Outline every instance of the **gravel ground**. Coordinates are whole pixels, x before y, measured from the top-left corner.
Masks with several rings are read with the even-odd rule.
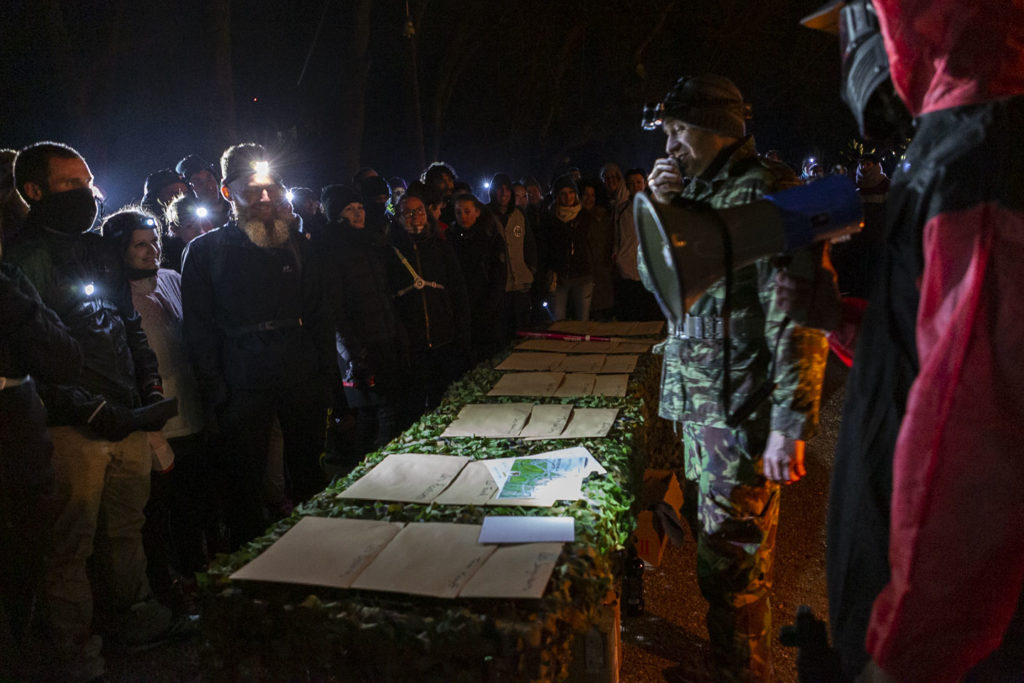
[[[798,483],[783,489],[775,558],[774,585],[771,592],[774,631],[794,621],[796,609],[803,604],[809,605],[817,617],[827,620],[827,602],[825,568],[825,526],[828,490],[833,456],[841,414],[846,369],[830,357],[821,412],[821,427],[818,435],[808,443],[806,455],[807,476]],[[705,669],[709,655],[707,631],[704,622],[706,604],[698,591],[695,572],[695,546],[688,533],[683,546],[667,548],[661,565],[645,570],[645,614],[639,617],[623,619],[621,680],[625,683],[642,683],[660,681],[675,683],[713,683]],[[776,643],[774,650],[776,682],[796,683],[796,651]]]
[[[648,567],[645,573],[645,614],[636,618],[623,617],[621,681],[625,683],[667,682],[674,683],[714,683],[706,672],[708,645],[704,616],[706,605],[699,593],[695,578],[695,546],[689,536],[681,547],[668,547],[660,567]],[[811,606],[818,618],[827,618],[825,575],[825,524],[828,488],[844,393],[845,369],[831,358],[822,403],[820,433],[807,445],[807,475],[802,481],[783,490],[772,593],[774,629],[793,622],[796,609],[801,603]],[[108,676],[111,681],[160,683],[200,681],[198,645],[193,641],[168,645],[142,653],[108,656]],[[796,652],[777,644],[774,648],[776,679],[779,683],[796,683]]]

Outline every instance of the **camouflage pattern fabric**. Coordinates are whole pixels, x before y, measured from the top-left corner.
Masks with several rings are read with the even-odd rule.
[[[691,504],[686,506],[687,520],[697,539],[697,576],[700,589],[709,606],[706,621],[710,642],[715,681],[772,681],[771,614],[769,595],[773,555],[779,511],[779,486],[760,477],[760,457],[765,443],[746,443],[742,431],[684,423],[681,428],[687,476],[685,496]],[[690,472],[700,473],[691,479]]]
[[[664,354],[659,415],[680,425],[688,484],[697,535],[699,585],[710,606],[707,619],[716,680],[771,681],[770,572],[778,514],[778,486],[762,477],[762,456],[770,430],[778,431],[793,439],[809,439],[815,432],[828,345],[823,332],[793,325],[775,299],[773,259],[766,257],[733,273],[730,326],[738,332],[730,336],[730,406],[722,404],[724,339],[688,339],[671,335],[656,349]],[[767,194],[798,184],[796,176],[785,166],[758,158],[752,136],[730,150],[724,150],[705,176],[691,181],[681,196],[720,208],[749,204]],[[774,355],[776,389],[736,430],[725,426],[726,416],[769,379]],[[689,315],[710,318],[722,317],[725,294],[724,278],[710,288],[689,310]],[[792,266],[805,268],[815,256],[810,251],[794,254]],[[653,291],[653,284],[641,257],[640,272],[643,283]]]

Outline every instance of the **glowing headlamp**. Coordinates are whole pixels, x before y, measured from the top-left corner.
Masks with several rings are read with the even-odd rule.
[[[155,220],[151,218],[147,218],[145,221],[145,225],[148,227],[155,228],[156,224]]]
[[[209,212],[207,208],[203,206],[200,206],[195,209],[195,213],[196,217],[201,218],[205,218],[208,216]]]
[[[289,189],[286,193],[286,197],[289,202],[292,202],[294,199],[294,193],[290,190]]]
[[[83,293],[87,296],[92,296],[95,292],[95,285],[91,282],[83,285]]]
[[[644,130],[656,130],[664,123],[665,113],[665,107],[664,102],[658,102],[645,104],[643,108],[641,125]]]
[[[254,178],[258,184],[271,184],[275,181],[271,176],[271,169],[269,161],[262,160],[260,161],[255,161],[251,164],[254,171]]]

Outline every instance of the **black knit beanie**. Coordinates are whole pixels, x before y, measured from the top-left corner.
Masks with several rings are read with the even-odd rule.
[[[679,79],[664,99],[665,116],[678,119],[690,125],[712,131],[725,136],[740,138],[746,134],[745,121],[749,116],[749,104],[743,102],[742,94],[731,80],[722,76],[711,74],[705,74],[694,77],[686,76]]]

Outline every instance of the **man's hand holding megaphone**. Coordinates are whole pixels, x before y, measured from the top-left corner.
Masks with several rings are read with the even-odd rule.
[[[648,184],[651,189],[655,201],[662,204],[669,204],[674,197],[684,189],[685,183],[677,160],[672,157],[656,159],[652,169],[648,176]]]

